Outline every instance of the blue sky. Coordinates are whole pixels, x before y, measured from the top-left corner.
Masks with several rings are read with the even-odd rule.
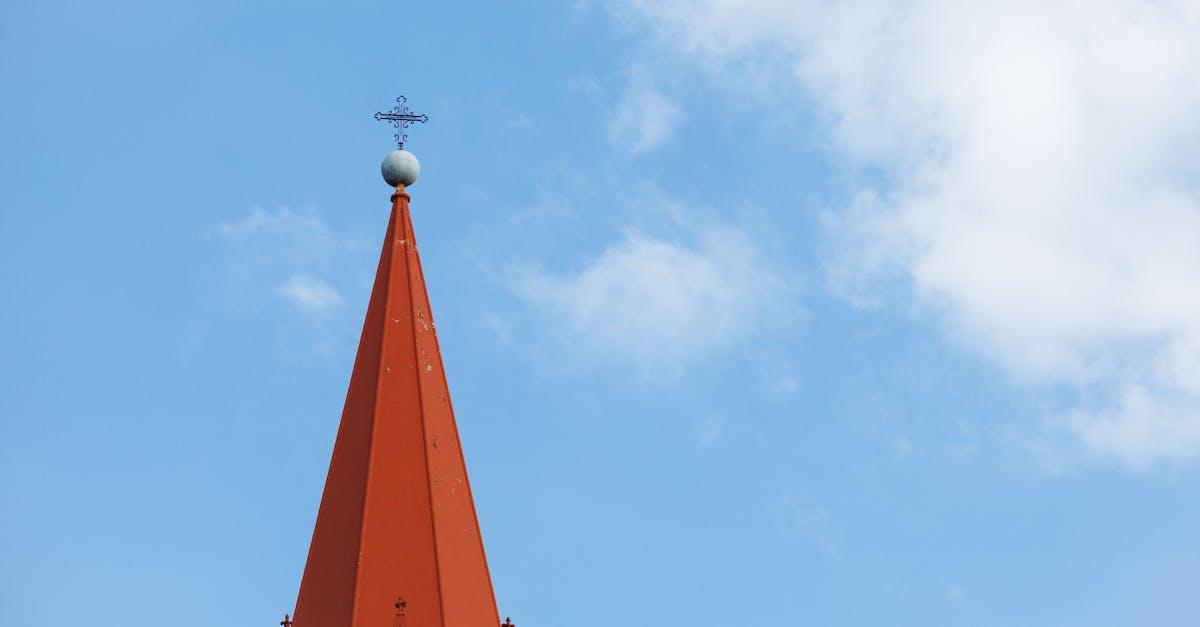
[[[390,147],[390,129],[370,118],[401,93],[432,120],[408,133],[423,173],[411,190],[418,236],[501,612],[523,627],[607,625],[1193,625],[1200,614],[1197,457],[1200,453],[1200,140],[1199,12],[1189,3],[1114,2],[1086,9],[1045,3],[616,1],[565,4],[7,3],[0,10],[2,254],[0,362],[0,624],[33,627],[80,619],[95,625],[274,625],[294,601],[390,203],[377,166]]]

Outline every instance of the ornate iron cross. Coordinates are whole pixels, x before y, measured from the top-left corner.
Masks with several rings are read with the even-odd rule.
[[[397,105],[389,112],[376,112],[373,117],[378,121],[385,121],[391,123],[396,130],[394,138],[399,149],[403,149],[408,136],[403,132],[414,122],[427,122],[429,117],[425,114],[415,114],[407,108],[405,96],[401,96],[396,99]]]

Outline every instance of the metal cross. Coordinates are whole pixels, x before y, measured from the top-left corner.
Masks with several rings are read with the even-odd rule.
[[[413,122],[427,122],[429,117],[425,114],[416,114],[409,110],[406,104],[406,97],[401,96],[396,99],[397,105],[389,112],[376,112],[373,117],[378,121],[388,121],[397,129],[394,137],[399,149],[403,149],[407,138],[403,130],[409,127]]]

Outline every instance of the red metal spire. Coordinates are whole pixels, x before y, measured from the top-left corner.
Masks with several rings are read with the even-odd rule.
[[[412,227],[407,194],[402,184],[392,196],[392,211],[293,619],[296,627],[486,627],[500,624]]]

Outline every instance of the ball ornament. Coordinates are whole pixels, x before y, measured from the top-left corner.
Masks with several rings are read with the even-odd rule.
[[[386,156],[381,165],[381,173],[388,185],[395,187],[401,184],[408,186],[412,185],[417,179],[420,171],[420,164],[416,157],[406,150],[400,149],[393,151]]]

